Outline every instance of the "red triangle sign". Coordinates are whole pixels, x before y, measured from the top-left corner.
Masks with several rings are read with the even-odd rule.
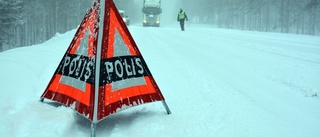
[[[151,73],[136,44],[112,0],[96,0],[90,10],[87,12],[70,45],[62,59],[51,80],[41,97],[42,102],[44,98],[59,102],[74,109],[79,113],[95,123],[100,121],[109,115],[129,107],[151,102],[162,101],[168,113],[171,113],[164,100],[165,100]]]

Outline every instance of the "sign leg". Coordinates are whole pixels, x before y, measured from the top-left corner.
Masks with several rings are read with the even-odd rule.
[[[91,137],[96,137],[96,123],[92,122],[91,123]]]
[[[164,99],[162,102],[167,112],[167,114],[171,114],[171,112],[166,102],[165,101]]]

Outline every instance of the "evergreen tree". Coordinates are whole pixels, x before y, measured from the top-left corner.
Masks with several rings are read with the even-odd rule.
[[[2,51],[5,44],[14,45],[14,43],[10,41],[10,38],[15,35],[15,27],[23,23],[21,15],[22,11],[22,1],[18,0],[0,0],[0,51]]]
[[[187,9],[190,16],[190,20],[195,22],[202,23],[207,23],[215,25],[219,27],[226,28],[260,31],[270,31],[286,33],[308,34],[311,35],[319,35],[320,31],[320,19],[319,15],[320,11],[320,0],[240,0],[199,0],[195,1],[179,1],[178,4]]]

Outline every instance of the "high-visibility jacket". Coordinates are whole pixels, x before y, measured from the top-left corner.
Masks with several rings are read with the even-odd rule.
[[[184,12],[179,12],[178,15],[179,20],[180,19],[184,19],[185,17],[185,12],[183,11]]]

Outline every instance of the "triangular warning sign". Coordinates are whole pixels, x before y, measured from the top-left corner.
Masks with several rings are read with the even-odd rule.
[[[54,74],[50,82],[41,97],[42,101],[44,98],[59,102],[71,107],[94,123],[96,123],[105,118],[109,115],[129,107],[150,102],[158,101],[162,101],[168,113],[171,113],[165,102],[162,94],[150,72],[150,71],[130,33],[112,0],[96,0],[91,8],[86,14],[71,43]]]

